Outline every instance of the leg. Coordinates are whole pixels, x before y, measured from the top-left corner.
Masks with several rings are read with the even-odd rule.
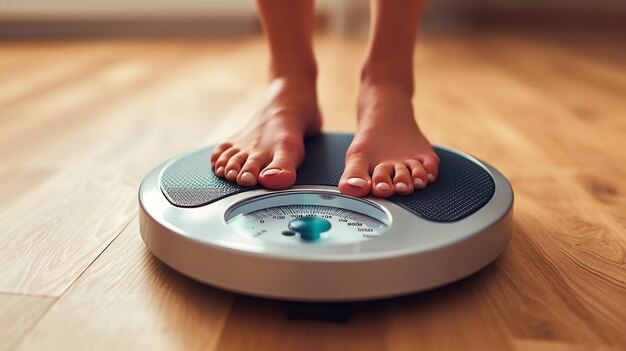
[[[313,15],[313,0],[284,1],[280,0],[258,0],[261,21],[269,44],[270,54],[270,81],[262,107],[258,113],[254,123],[237,133],[227,141],[217,146],[211,158],[212,165],[216,174],[244,186],[253,186],[259,183],[268,188],[281,189],[291,186],[295,181],[297,167],[304,157],[303,137],[307,135],[319,133],[321,126],[321,119],[317,103],[316,86],[317,70],[312,47]]]
[[[416,189],[421,189],[436,179],[439,160],[429,142],[417,126],[414,116],[412,98],[414,89],[413,78],[413,54],[418,26],[424,4],[424,0],[371,0],[372,26],[370,40],[362,72],[358,103],[358,128],[353,141],[346,155],[346,166],[339,187],[342,192],[354,196],[364,196],[370,193],[379,197],[386,197],[396,194],[406,195],[411,193]]]

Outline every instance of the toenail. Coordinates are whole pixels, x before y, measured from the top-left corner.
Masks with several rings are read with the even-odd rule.
[[[241,176],[241,181],[245,183],[253,183],[254,181],[254,177],[252,173],[250,172],[244,172]]]
[[[365,179],[353,177],[354,178],[348,178],[346,181],[349,185],[357,187],[363,187],[367,185],[367,181]]]
[[[424,181],[423,180],[419,178],[415,178],[414,181],[415,188],[416,187],[421,187],[419,188],[423,187],[424,183]]]
[[[214,172],[219,176],[223,175],[224,169],[224,167],[220,167]]]
[[[227,178],[236,178],[237,176],[237,171],[235,170],[230,170],[227,174]]]
[[[267,169],[269,170],[265,170],[263,173],[264,176],[269,176],[277,174],[281,172],[281,170],[279,169]]]
[[[427,180],[432,183],[432,181],[433,183],[435,179],[433,174],[429,173],[427,175]]]
[[[398,191],[407,191],[408,189],[407,185],[406,184],[402,182],[399,182],[395,184],[395,189]]]
[[[389,191],[391,188],[389,184],[382,182],[378,183],[377,182],[376,187],[377,189],[383,191]]]

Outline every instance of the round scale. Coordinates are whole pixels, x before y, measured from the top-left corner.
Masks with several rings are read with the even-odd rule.
[[[212,147],[204,148],[160,165],[146,176],[139,190],[141,235],[148,249],[169,266],[194,279],[220,288],[252,295],[291,300],[322,301],[361,300],[401,295],[447,284],[473,273],[490,263],[504,250],[510,240],[513,193],[508,181],[495,169],[465,154],[442,147],[435,148],[441,160],[438,179],[426,188],[407,196],[395,196],[388,199],[351,197],[339,193],[337,183],[343,170],[343,156],[353,136],[345,134],[323,134],[306,140],[306,158],[298,170],[297,182],[292,188],[280,191],[242,187],[213,175],[209,161]]]

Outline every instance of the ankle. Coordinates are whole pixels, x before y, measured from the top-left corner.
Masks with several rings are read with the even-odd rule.
[[[410,102],[412,99],[413,93],[413,89],[412,85],[408,85],[404,82],[385,77],[381,78],[368,76],[362,78],[359,90],[358,99],[358,106],[371,106],[373,103],[381,101]]]
[[[315,92],[317,84],[316,78],[309,75],[296,74],[290,73],[292,74],[282,74],[278,75],[270,74],[269,82],[268,85],[271,86],[281,87],[281,90],[286,89],[290,89],[302,93]]]
[[[321,126],[321,118],[318,104],[316,86],[316,80],[308,76],[289,74],[290,75],[272,76],[266,90],[263,106],[263,113],[260,114],[261,118],[285,116],[289,118],[296,116],[303,124],[302,126],[306,135],[319,133]]]
[[[289,60],[272,60],[270,67],[270,80],[279,79],[286,79],[292,81],[311,82],[315,83],[317,78],[318,72],[317,65],[314,59],[298,59],[300,58],[289,57]]]
[[[413,70],[411,65],[393,64],[394,63],[383,62],[367,61],[363,66],[360,78],[361,86],[366,88],[371,87],[387,88],[401,91],[409,97],[412,97],[414,91]]]
[[[386,123],[393,121],[398,122],[407,118],[413,121],[414,117],[412,102],[412,89],[400,82],[394,80],[384,79],[380,80],[367,77],[361,83],[357,100],[357,120],[360,128],[369,126],[376,128],[380,126],[379,122],[382,120]],[[387,112],[394,111],[391,115],[388,113],[381,113],[382,110]],[[373,130],[374,134],[377,131]]]
[[[295,74],[282,74],[284,75],[271,76],[267,88],[266,95],[267,101],[281,100],[285,99],[293,103],[297,103],[304,106],[317,105],[317,84],[315,79],[305,75]]]

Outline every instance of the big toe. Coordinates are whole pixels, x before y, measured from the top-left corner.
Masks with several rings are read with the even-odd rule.
[[[368,173],[368,168],[369,164],[367,158],[358,154],[347,157],[346,159],[344,172],[339,182],[339,190],[344,194],[357,197],[362,197],[368,195],[371,190],[371,179]]]

